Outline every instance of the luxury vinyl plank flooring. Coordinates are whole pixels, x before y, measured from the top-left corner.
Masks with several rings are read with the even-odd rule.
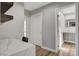
[[[49,51],[38,46],[36,46],[36,51],[37,49],[36,54],[36,56],[56,56],[56,53]]]
[[[41,50],[37,51],[37,56],[47,56],[50,52],[46,50],[41,48]]]
[[[48,56],[57,56],[57,54],[53,52],[52,52],[47,55]]]
[[[74,56],[75,46],[75,44],[65,43],[64,43],[61,50],[57,53],[49,51],[40,47],[41,46],[36,46],[36,56],[59,56],[57,55],[62,56]]]
[[[59,55],[62,56],[74,56],[75,46],[75,44],[68,43],[64,43],[61,49],[60,50]]]

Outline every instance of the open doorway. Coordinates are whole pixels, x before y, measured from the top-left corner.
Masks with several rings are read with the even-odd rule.
[[[57,50],[59,55],[62,56],[74,56],[75,55],[75,51],[76,47],[75,48],[76,38],[75,40],[76,34],[76,8],[75,4],[72,5],[68,5],[64,7],[58,8],[56,9],[57,17],[56,15],[57,19],[56,21],[57,21],[56,25],[57,23],[57,34],[56,32],[57,40],[57,45],[56,43],[57,47]]]

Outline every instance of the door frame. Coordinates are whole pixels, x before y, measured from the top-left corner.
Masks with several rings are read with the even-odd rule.
[[[55,21],[56,25],[55,23],[56,29],[56,51],[57,53],[59,49],[58,48],[58,34],[57,36],[58,32],[58,28],[57,23],[58,25],[57,13],[58,11],[56,10],[68,7],[74,5],[76,6],[76,15],[75,13],[76,17],[76,31],[75,42],[76,42],[75,45],[75,50],[74,54],[75,52],[74,56],[77,56],[78,54],[78,21],[79,23],[78,18],[79,20],[78,15],[78,3],[76,2],[77,3],[72,3],[72,4],[60,7],[55,8],[55,16],[56,20]]]
[[[58,43],[59,45],[58,40],[59,42],[58,37],[58,20],[57,16],[58,10],[60,8],[55,8],[55,18],[56,18],[55,22],[56,32],[56,36],[55,34],[56,38],[56,51],[57,53],[59,49],[58,46],[59,48]]]

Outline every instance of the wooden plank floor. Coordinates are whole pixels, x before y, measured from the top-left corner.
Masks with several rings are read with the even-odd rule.
[[[36,56],[55,56],[58,55],[54,52],[49,51],[38,46],[36,46],[36,51],[37,49],[36,54]]]
[[[57,53],[49,51],[40,47],[41,46],[36,46],[36,56],[59,56],[57,55],[62,56],[73,56],[74,55],[75,45],[74,44],[64,43],[61,50]]]
[[[59,55],[62,56],[74,56],[75,46],[75,44],[65,42],[60,50]]]

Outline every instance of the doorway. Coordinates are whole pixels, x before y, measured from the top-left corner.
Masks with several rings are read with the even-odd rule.
[[[56,15],[57,19],[56,21],[57,23],[56,22],[57,25],[56,27],[57,31],[56,33],[57,39],[56,43],[57,41],[56,45],[59,56],[74,56],[75,54],[75,48],[76,50],[75,45],[76,41],[75,43],[76,38],[75,40],[76,34],[76,8],[75,4],[72,5],[68,5],[64,7],[58,8],[56,10],[57,15],[56,13],[57,17]]]

